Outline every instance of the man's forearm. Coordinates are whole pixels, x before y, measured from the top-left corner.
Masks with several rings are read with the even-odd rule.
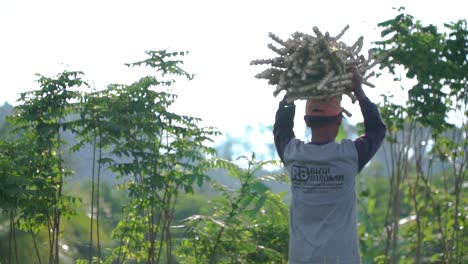
[[[358,154],[358,160],[359,164],[358,168],[359,172],[372,157],[376,153],[382,142],[385,136],[386,128],[380,116],[377,106],[373,103],[372,103],[363,92],[358,98],[361,110],[364,120],[365,133],[357,139],[355,140],[355,144]],[[357,93],[355,97],[358,97]]]
[[[367,96],[364,97],[359,99],[359,103],[360,105],[361,111],[364,121],[365,132],[369,132],[372,131],[385,129],[385,126],[382,120],[379,112],[377,106],[373,103],[372,103]]]
[[[274,139],[277,152],[281,160],[284,162],[283,159],[284,149],[291,139],[295,137],[293,130],[294,123],[295,109],[295,104],[286,104],[285,102],[281,102],[275,116],[275,123],[273,129]]]
[[[361,85],[359,85],[359,87],[355,89],[354,93],[358,101],[361,101],[367,98],[367,97]]]

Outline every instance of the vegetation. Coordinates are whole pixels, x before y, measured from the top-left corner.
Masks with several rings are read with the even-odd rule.
[[[402,87],[408,94],[408,100],[404,106],[391,103],[391,98],[385,97],[382,112],[389,131],[388,136],[389,167],[391,171],[390,183],[390,198],[385,221],[386,236],[384,253],[380,259],[384,262],[417,263],[432,261],[447,263],[460,263],[467,260],[466,236],[467,208],[468,197],[462,193],[466,179],[468,160],[468,122],[468,84],[467,80],[468,64],[468,31],[466,19],[446,24],[444,32],[438,32],[437,27],[433,25],[426,26],[409,15],[401,13],[393,19],[380,23],[384,40],[377,42],[379,53],[388,51],[391,55],[380,66],[395,74],[397,66],[403,66],[407,78],[415,78],[416,84],[409,88]],[[400,224],[402,215],[412,220],[406,226]],[[395,80],[400,81],[401,77]]]
[[[90,87],[80,72],[65,71],[53,77],[38,76],[38,89],[22,94],[7,121],[0,126],[0,263],[288,263],[288,178],[275,161],[259,159],[255,155],[232,159],[236,138],[228,138],[217,152],[206,144],[218,133],[215,128],[201,126],[198,118],[173,113],[169,109],[177,98],[171,87],[178,78],[193,79],[192,75],[181,68],[186,52],[162,51],[146,51],[147,59],[127,65],[131,67],[148,67],[155,72],[130,84],[112,84],[100,90]],[[393,74],[401,89],[391,94],[408,93],[408,102],[398,104],[391,95],[385,95],[380,109],[388,129],[387,140],[373,161],[358,177],[359,238],[363,263],[463,263],[468,261],[467,225],[468,213],[467,179],[468,149],[467,100],[468,28],[465,20],[446,24],[442,31],[433,25],[426,26],[408,14],[400,13],[395,18],[378,24],[382,29],[382,40],[375,43],[375,54],[389,53],[380,68]],[[86,151],[85,170],[71,170]],[[404,87],[405,79],[412,79],[414,86]]]

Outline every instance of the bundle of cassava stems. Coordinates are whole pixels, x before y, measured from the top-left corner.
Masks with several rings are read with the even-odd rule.
[[[367,71],[379,63],[384,57],[383,55],[376,59],[371,49],[366,57],[359,54],[363,46],[363,36],[359,37],[353,45],[349,46],[339,40],[350,27],[346,26],[337,36],[333,37],[327,32],[323,34],[317,27],[313,27],[314,36],[299,32],[292,34],[290,39],[283,40],[271,32],[268,36],[278,45],[268,44],[269,48],[280,56],[269,59],[253,60],[250,65],[269,65],[269,68],[256,75],[255,78],[267,79],[269,84],[277,86],[273,96],[278,95],[282,90],[286,90],[285,99],[289,102],[309,98],[326,100],[332,97],[345,94],[349,96],[354,104],[356,100],[350,89],[354,72],[358,73],[362,79],[363,84],[373,87],[375,86],[367,81],[375,72],[366,75]]]

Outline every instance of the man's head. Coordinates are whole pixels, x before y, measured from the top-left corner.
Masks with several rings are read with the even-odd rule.
[[[312,99],[307,100],[306,105],[306,109],[304,118],[306,125],[312,129],[313,131],[318,130],[326,130],[328,135],[334,139],[338,132],[340,124],[341,126],[343,108],[341,106],[341,96],[337,96],[329,99],[325,101],[324,100]]]

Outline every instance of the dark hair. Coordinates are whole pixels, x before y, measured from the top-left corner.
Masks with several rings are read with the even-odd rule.
[[[313,116],[305,115],[304,118],[305,121],[307,126],[311,128],[316,128],[326,126],[334,123],[337,122],[338,119],[344,117],[342,116],[344,115],[340,114],[336,116]]]

